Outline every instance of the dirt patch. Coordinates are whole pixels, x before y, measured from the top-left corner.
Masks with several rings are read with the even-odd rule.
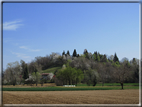
[[[102,90],[84,91],[41,91],[43,92],[39,91],[34,92],[28,91],[3,91],[3,104],[138,104],[139,102],[139,91],[138,89],[132,90]]]

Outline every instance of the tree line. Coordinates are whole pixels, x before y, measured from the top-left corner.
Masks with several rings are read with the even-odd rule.
[[[10,63],[7,64],[7,68],[6,69],[3,73],[3,84],[10,84],[14,85],[24,83],[27,78],[29,78],[30,74],[33,78],[34,76],[34,81],[36,84],[40,83],[44,83],[40,76],[41,72],[46,69],[54,67],[62,67],[62,69],[57,69],[54,73],[55,76],[53,81],[51,82],[55,82],[57,86],[58,85],[76,84],[76,85],[81,82],[82,83],[88,83],[86,84],[95,86],[98,82],[102,82],[102,87],[104,83],[111,83],[117,82],[121,84],[121,85],[123,89],[123,83],[138,83],[139,81],[139,59],[134,58],[130,61],[126,58],[124,58],[120,61],[116,53],[113,55],[108,56],[104,54],[104,55],[96,51],[92,54],[92,53],[87,51],[87,49],[84,50],[83,54],[77,54],[77,52],[75,48],[72,55],[71,56],[69,51],[68,50],[66,54],[64,50],[61,56],[57,53],[53,53],[44,57],[39,56],[29,63],[25,63],[25,61],[21,60],[20,63],[18,61]]]

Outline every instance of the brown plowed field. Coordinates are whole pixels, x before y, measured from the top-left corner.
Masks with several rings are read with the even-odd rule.
[[[139,90],[137,89],[129,90],[102,90],[84,91],[34,91],[3,91],[3,104],[138,104],[139,102]]]

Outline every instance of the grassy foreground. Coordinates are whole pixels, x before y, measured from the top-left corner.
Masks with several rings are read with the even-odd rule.
[[[3,86],[2,90],[5,91],[76,91],[91,90],[121,90],[121,85],[118,83],[105,83],[103,87],[102,84],[98,83],[100,84],[96,84],[96,86],[92,87],[94,86],[87,86],[87,84],[79,84],[75,87],[70,87],[56,86],[55,84],[51,83],[46,83],[48,84],[44,84],[44,86],[39,86],[39,83],[38,86],[33,86],[29,87],[28,85],[28,88],[25,84],[25,86],[17,86],[19,85],[13,86],[9,86],[7,85]],[[124,87],[122,88],[127,89],[139,89],[139,83],[124,83]]]
[[[104,83],[104,86],[121,86],[120,83]],[[124,86],[139,86],[139,83],[124,83]],[[79,84],[76,86],[87,86],[87,84]],[[102,86],[102,83],[97,83],[96,86]]]
[[[110,86],[112,87],[106,86],[101,87],[103,86],[94,86],[96,87],[90,86],[85,86],[81,87],[83,86],[79,86],[77,87],[38,87],[24,88],[3,88],[3,91],[76,91],[91,90],[121,90],[121,87],[119,86]],[[139,89],[139,86],[125,86],[124,89]]]

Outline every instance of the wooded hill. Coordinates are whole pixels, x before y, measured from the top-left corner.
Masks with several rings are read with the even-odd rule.
[[[81,82],[82,83],[86,83],[89,85],[93,84],[94,86],[99,82],[106,83],[117,82],[121,83],[122,87],[124,82],[134,83],[138,83],[139,81],[139,59],[134,58],[129,61],[127,58],[124,58],[120,61],[116,53],[114,55],[108,56],[101,54],[98,52],[91,53],[87,51],[87,49],[84,50],[83,54],[77,54],[76,49],[74,49],[72,56],[68,50],[66,54],[64,50],[62,54],[63,55],[56,54],[58,53],[53,53],[44,57],[35,57],[35,59],[29,63],[25,63],[25,61],[21,60],[20,63],[17,61],[12,63],[8,63],[6,69],[3,73],[3,84],[14,84],[12,85],[24,83],[24,80],[28,78],[30,74],[35,75],[36,81],[37,83],[41,83],[41,79],[39,74],[44,73],[50,73],[50,72],[54,73],[55,77],[55,78],[51,81],[56,83],[56,85],[76,84]]]

